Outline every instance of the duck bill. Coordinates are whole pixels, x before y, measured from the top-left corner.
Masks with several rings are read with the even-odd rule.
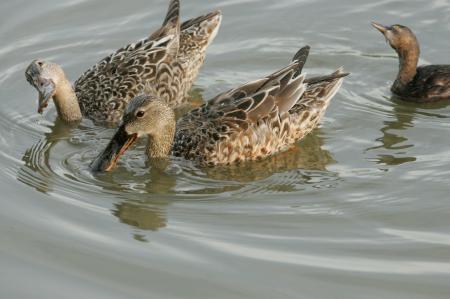
[[[131,135],[127,133],[123,125],[119,127],[114,136],[108,145],[105,149],[96,159],[91,165],[92,170],[95,172],[108,172],[112,171],[115,167],[119,159],[137,139],[137,134],[133,134]]]
[[[384,35],[390,30],[390,27],[386,26],[383,25],[376,22],[373,22],[371,23],[373,27],[379,31]]]
[[[47,107],[50,100],[54,95],[55,93],[55,87],[54,83],[50,80],[42,80],[37,88],[39,93],[38,108],[38,113],[42,115],[43,112]]]

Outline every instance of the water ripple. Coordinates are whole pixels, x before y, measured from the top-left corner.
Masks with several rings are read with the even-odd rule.
[[[43,298],[54,296],[55,281],[64,294],[82,294],[86,297],[139,298],[150,296],[165,298],[298,298],[299,294],[310,298],[357,297],[362,293],[380,297],[410,298],[420,296],[438,298],[448,292],[450,231],[447,199],[450,180],[450,162],[448,134],[450,111],[449,104],[410,104],[391,97],[390,89],[398,64],[395,54],[369,25],[370,20],[411,25],[423,43],[423,62],[445,63],[450,5],[445,0],[411,1],[386,0],[375,2],[344,0],[339,2],[299,0],[265,1],[182,1],[183,18],[220,8],[225,15],[221,32],[209,51],[194,93],[197,101],[202,102],[229,88],[264,75],[288,63],[299,47],[309,43],[312,48],[305,70],[309,75],[329,73],[342,65],[351,73],[330,106],[320,128],[286,152],[262,161],[229,167],[201,168],[181,159],[173,158],[167,170],[162,171],[148,166],[142,152],[146,142],[140,142],[121,159],[115,173],[93,175],[88,166],[110,139],[115,130],[96,126],[86,119],[77,127],[67,126],[56,120],[54,105],[42,116],[36,114],[37,93],[25,81],[23,71],[32,59],[40,57],[61,63],[72,80],[92,64],[118,47],[145,36],[160,25],[168,1],[109,2],[105,0],[86,0],[27,2],[17,0],[0,3],[2,45],[0,49],[0,84],[2,95],[0,116],[1,210],[0,252],[10,278],[39,289]],[[339,285],[346,293],[329,294]],[[2,288],[8,292],[10,283],[3,283]]]

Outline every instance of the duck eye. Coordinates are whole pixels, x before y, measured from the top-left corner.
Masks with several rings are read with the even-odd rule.
[[[136,115],[138,118],[142,118],[145,114],[145,112],[143,111],[138,111],[136,114]]]

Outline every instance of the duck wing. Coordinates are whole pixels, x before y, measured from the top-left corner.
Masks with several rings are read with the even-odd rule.
[[[150,40],[157,40],[166,36],[173,35],[174,38],[169,49],[169,51],[174,57],[178,55],[180,42],[180,29],[181,31],[180,22],[180,4],[179,0],[170,0],[168,10],[167,12],[161,28],[160,28],[152,34],[150,36]]]
[[[162,27],[147,38],[136,43],[129,44],[103,59],[83,74],[75,83],[75,88],[83,114],[97,122],[115,124],[119,122],[125,108],[129,101],[144,90],[145,86],[151,84],[162,99],[173,105],[179,104],[184,98],[184,70],[182,66],[177,60],[177,55],[179,51],[180,32],[179,9],[179,0],[172,0]]]
[[[180,18],[180,1],[178,0],[172,0],[169,2],[169,6],[168,11],[167,11],[165,20],[163,22],[163,27],[168,24],[170,23],[174,24],[179,22]]]
[[[191,89],[194,82],[198,75],[200,69],[204,62],[206,54],[206,50],[216,36],[220,26],[222,18],[220,11],[215,11],[186,21],[179,25],[180,19],[180,5],[179,1],[172,0],[169,4],[169,8],[161,29],[150,36],[154,38],[170,34],[178,34],[177,29],[179,32],[179,40],[178,47],[172,47],[176,52],[177,60],[185,71],[180,92],[186,96]]]
[[[289,127],[285,125],[289,117],[289,111],[301,97],[307,88],[304,83],[305,75],[297,75],[297,70],[303,67],[304,61],[296,60],[286,67],[264,78],[247,83],[239,87],[220,94],[203,106],[192,111],[179,120],[173,150],[173,155],[182,156],[188,159],[200,160],[205,164],[227,164],[243,160],[258,159],[269,155],[285,147],[285,141]]]
[[[169,102],[175,99],[175,103],[180,97],[178,92],[183,70],[171,54],[171,48],[177,43],[175,35],[170,35],[157,40],[145,39],[120,49],[102,60],[87,71],[75,82],[74,86],[83,114],[98,122],[115,123],[119,122],[127,103],[142,91],[147,84],[155,84],[165,100]]]
[[[213,41],[219,30],[222,18],[220,11],[216,11],[187,21],[181,25],[180,46],[178,54],[178,60],[186,71],[185,78],[185,93],[187,94],[198,75],[199,71],[205,60],[206,50]]]
[[[417,68],[417,73],[412,83],[407,86],[407,90],[409,91],[412,98],[421,99],[425,102],[428,101],[433,101],[450,99],[450,65],[429,65],[427,66],[422,66]]]

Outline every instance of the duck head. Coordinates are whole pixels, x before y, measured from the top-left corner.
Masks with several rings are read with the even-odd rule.
[[[48,105],[49,100],[55,96],[57,89],[58,84],[61,78],[65,78],[64,73],[60,66],[54,63],[41,60],[34,60],[27,68],[25,72],[25,76],[28,82],[34,87],[35,87],[39,94],[38,107],[38,113],[42,114],[44,110]]]
[[[122,122],[112,139],[106,148],[96,159],[91,165],[93,172],[108,172],[114,169],[120,157],[141,137],[148,137],[147,154],[150,158],[163,158],[168,156],[171,149],[174,136],[176,123],[174,111],[164,102],[155,97],[147,95],[139,95],[130,101],[125,111]]]
[[[383,34],[387,41],[393,49],[397,51],[397,53],[401,53],[402,51],[417,47],[418,45],[417,39],[413,32],[407,27],[399,24],[389,26],[385,26],[375,22],[372,22],[372,26]]]

